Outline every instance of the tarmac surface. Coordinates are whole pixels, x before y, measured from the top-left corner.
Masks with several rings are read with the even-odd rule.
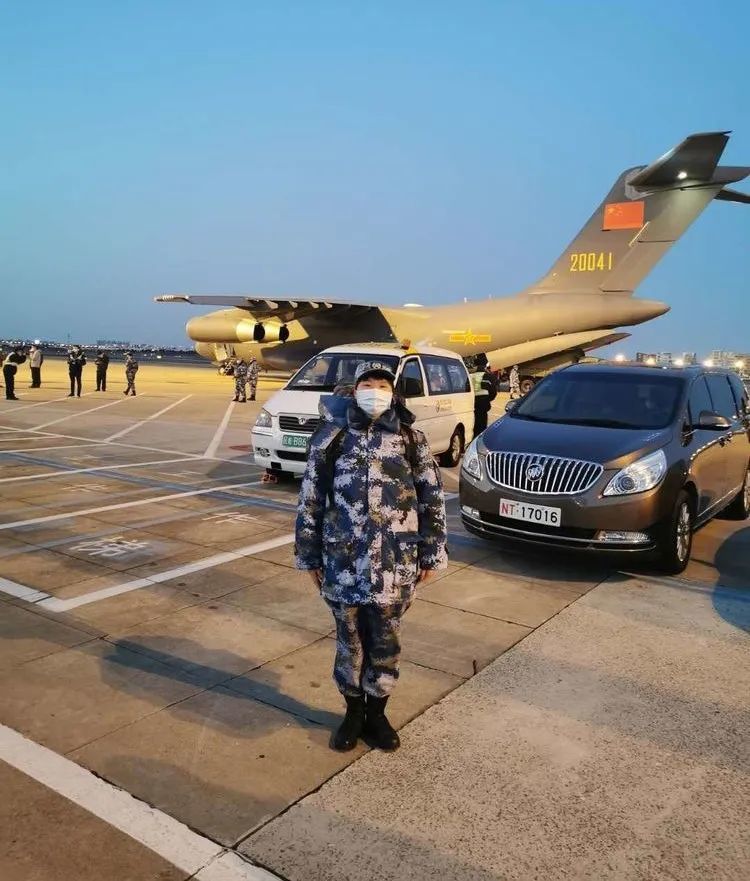
[[[333,651],[329,613],[292,558],[296,484],[263,485],[250,450],[250,425],[277,383],[263,382],[257,403],[231,404],[233,385],[208,367],[142,365],[136,398],[125,398],[121,365],[111,365],[108,393],[93,392],[94,367],[84,369],[84,397],[69,399],[64,364],[48,360],[41,389],[27,389],[27,370],[19,370],[18,402],[0,401],[0,770],[2,828],[0,878],[22,881],[201,879],[420,879],[745,878],[750,874],[748,830],[748,654],[750,619],[750,526],[717,519],[697,534],[691,565],[680,580],[617,572],[616,562],[514,551],[466,535],[456,511],[457,470],[443,469],[449,512],[451,560],[449,570],[425,588],[404,621],[404,665],[390,715],[403,730],[404,747],[395,756],[333,753],[327,741],[342,709],[330,676]]]

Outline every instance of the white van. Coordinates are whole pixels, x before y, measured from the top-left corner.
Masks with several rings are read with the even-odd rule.
[[[260,412],[252,432],[255,463],[280,477],[304,473],[309,438],[320,422],[318,407],[320,396],[332,393],[337,386],[352,383],[356,368],[362,361],[379,360],[392,368],[397,378],[397,389],[416,418],[415,427],[424,432],[433,452],[443,466],[454,467],[459,462],[465,446],[472,438],[474,414],[474,395],[467,370],[460,356],[447,350],[423,347],[406,349],[382,344],[352,344],[328,348],[312,358],[295,373],[284,388],[275,393]]]

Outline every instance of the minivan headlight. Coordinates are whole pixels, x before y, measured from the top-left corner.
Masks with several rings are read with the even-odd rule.
[[[481,462],[477,447],[477,439],[474,439],[469,445],[465,452],[462,465],[462,469],[468,474],[477,480],[481,480],[482,474]]]
[[[658,485],[665,475],[667,468],[667,461],[663,450],[659,450],[638,460],[619,471],[611,480],[605,489],[603,495],[612,496],[640,493],[651,489]]]
[[[255,423],[255,428],[266,428],[268,429],[272,428],[272,415],[265,409],[261,409],[260,413],[259,413]]]

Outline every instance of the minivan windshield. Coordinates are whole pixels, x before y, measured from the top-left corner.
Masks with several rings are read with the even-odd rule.
[[[596,372],[592,371],[562,371],[550,375],[511,411],[510,415],[514,418],[553,423],[634,429],[658,429],[667,427],[675,418],[685,381],[678,377],[661,375],[656,371],[652,374],[608,371]]]
[[[300,390],[322,392],[333,392],[338,385],[353,384],[355,372],[359,364],[366,361],[376,361],[387,366],[395,375],[399,361],[398,356],[382,355],[370,352],[334,352],[332,353],[321,353],[310,360],[295,374],[285,388],[291,390]]]

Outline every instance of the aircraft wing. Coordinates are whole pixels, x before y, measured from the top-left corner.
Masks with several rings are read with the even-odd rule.
[[[165,294],[154,298],[154,302],[167,303],[184,303],[217,307],[223,306],[243,309],[249,312],[254,318],[263,319],[273,318],[285,323],[314,315],[318,318],[336,321],[345,315],[348,317],[379,309],[377,305],[341,301],[332,299],[289,298],[235,295],[211,295]]]

